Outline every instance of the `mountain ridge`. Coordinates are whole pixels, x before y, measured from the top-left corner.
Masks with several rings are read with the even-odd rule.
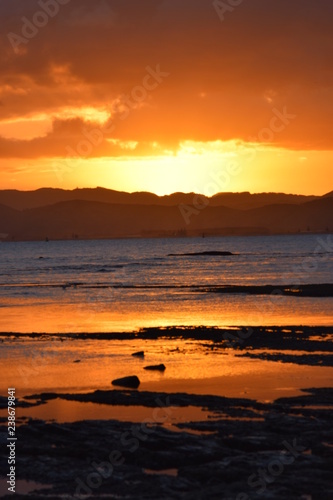
[[[136,192],[130,193],[98,187],[96,188],[78,188],[71,190],[66,190],[59,188],[41,188],[37,190],[30,191],[8,190],[0,190],[0,203],[14,209],[23,210],[29,208],[36,208],[54,204],[58,202],[73,200],[93,201],[110,203],[151,205],[170,206],[178,205],[182,203],[192,205],[199,195],[199,200],[203,195],[195,193],[183,193],[179,192],[168,195],[160,196],[153,193],[145,192]],[[298,204],[313,200],[322,198],[321,196],[307,195],[300,195],[281,193],[258,193],[241,192],[237,193],[218,193],[210,197],[202,197],[208,201],[211,206],[227,206],[231,208],[236,208],[247,209],[259,207],[274,203],[291,203]],[[328,193],[323,197],[328,197],[333,196],[333,193]]]
[[[333,196],[316,198],[304,203],[278,203],[247,209],[242,209],[210,204],[199,209],[194,205],[161,205],[108,203],[82,200],[68,200],[41,207],[17,210],[0,203],[0,240],[5,241],[19,241],[52,239],[56,240],[69,239],[98,239],[140,237],[159,237],[240,235],[284,234],[314,232],[333,232]]]

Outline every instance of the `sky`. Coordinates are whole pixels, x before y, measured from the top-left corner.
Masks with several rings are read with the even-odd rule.
[[[333,111],[333,2],[328,0],[24,0],[0,0],[0,189],[30,190],[45,187],[69,189],[100,186],[123,191],[150,191],[160,195],[178,191],[188,192],[195,191],[210,195],[223,191],[280,192],[321,195],[333,190],[333,152],[332,133]]]

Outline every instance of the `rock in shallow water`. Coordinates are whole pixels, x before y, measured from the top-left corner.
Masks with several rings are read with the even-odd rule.
[[[131,354],[133,355],[131,356],[138,357],[142,357],[143,359],[144,355],[144,351],[139,351]]]
[[[140,381],[138,377],[136,376],[128,376],[126,377],[125,377],[113,380],[111,383],[114,385],[132,388],[136,388],[140,385]]]
[[[171,253],[167,255],[169,256],[231,256],[236,255],[231,252],[227,251],[204,251],[202,252],[195,252],[185,253],[175,254]]]
[[[157,365],[150,365],[143,368],[146,370],[151,370],[164,371],[166,368],[164,364],[161,364]]]

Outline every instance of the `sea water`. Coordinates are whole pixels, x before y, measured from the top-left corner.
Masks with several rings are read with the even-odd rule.
[[[289,285],[333,283],[333,236],[328,234],[316,235],[301,235],[197,238],[133,239],[109,240],[0,243],[0,332],[44,332],[48,333],[129,331],[144,327],[175,325],[212,325],[216,326],[245,325],[333,325],[333,298],[285,297],[278,295],[218,294],[210,292],[211,287],[225,285]],[[228,251],[234,255],[227,256],[183,255],[207,251]]]

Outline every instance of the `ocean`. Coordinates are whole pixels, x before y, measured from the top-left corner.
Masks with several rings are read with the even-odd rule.
[[[125,332],[147,327],[163,327],[172,325],[219,326],[246,325],[333,325],[333,297],[288,297],[277,294],[260,295],[230,293],[226,294],[212,293],[214,287],[229,285],[268,285],[281,286],[290,285],[331,283],[333,279],[333,237],[328,234],[316,235],[302,234],[298,235],[274,236],[194,238],[140,239],[0,243],[0,331],[28,333],[109,332]],[[229,256],[211,255],[185,255],[209,251],[225,251],[234,254]]]

